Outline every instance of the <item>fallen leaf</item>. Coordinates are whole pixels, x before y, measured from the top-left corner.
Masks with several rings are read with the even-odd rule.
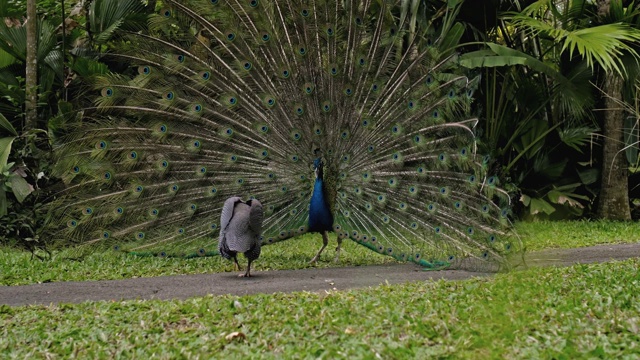
[[[244,333],[240,332],[234,332],[225,336],[225,338],[227,341],[231,341],[235,339],[246,339],[246,335]]]

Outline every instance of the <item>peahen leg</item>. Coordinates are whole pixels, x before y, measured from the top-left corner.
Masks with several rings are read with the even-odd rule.
[[[316,263],[319,258],[319,257],[322,252],[326,247],[328,244],[328,236],[326,231],[325,231],[323,232],[322,233],[323,241],[323,245],[322,246],[318,252],[314,257],[309,263],[311,264]]]
[[[248,260],[248,264],[246,272],[244,274],[240,274],[239,277],[251,277],[250,272],[251,260]]]
[[[239,264],[236,256],[233,257],[234,263],[234,267],[235,271],[240,271],[242,270]]]
[[[336,263],[340,262],[339,261],[340,252],[341,248],[342,239],[339,234],[337,237],[337,242],[336,253],[334,262]]]

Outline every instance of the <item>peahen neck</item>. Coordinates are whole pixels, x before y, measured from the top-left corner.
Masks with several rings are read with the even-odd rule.
[[[329,207],[323,177],[323,165],[319,157],[314,162],[316,176],[312,196],[310,201],[308,226],[310,232],[318,232],[331,231],[333,227],[333,216]]]

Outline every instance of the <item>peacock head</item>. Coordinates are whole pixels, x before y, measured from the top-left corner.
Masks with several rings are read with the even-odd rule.
[[[319,149],[315,149],[314,151],[314,155],[317,156],[314,160],[313,162],[313,166],[316,178],[322,178],[323,174],[323,168],[324,164],[321,157],[323,152]]]

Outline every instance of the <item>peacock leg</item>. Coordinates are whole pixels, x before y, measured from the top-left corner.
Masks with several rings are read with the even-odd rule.
[[[248,264],[246,272],[244,274],[240,274],[239,277],[251,277],[250,272],[251,260],[248,260]]]
[[[340,252],[341,248],[342,239],[339,234],[337,237],[337,242],[336,253],[334,262],[336,263],[340,262],[339,261]]]
[[[326,231],[325,231],[323,232],[322,233],[323,241],[323,245],[322,246],[318,252],[314,257],[309,263],[312,264],[316,263],[319,258],[319,257],[322,252],[326,247],[328,244],[328,236]]]

